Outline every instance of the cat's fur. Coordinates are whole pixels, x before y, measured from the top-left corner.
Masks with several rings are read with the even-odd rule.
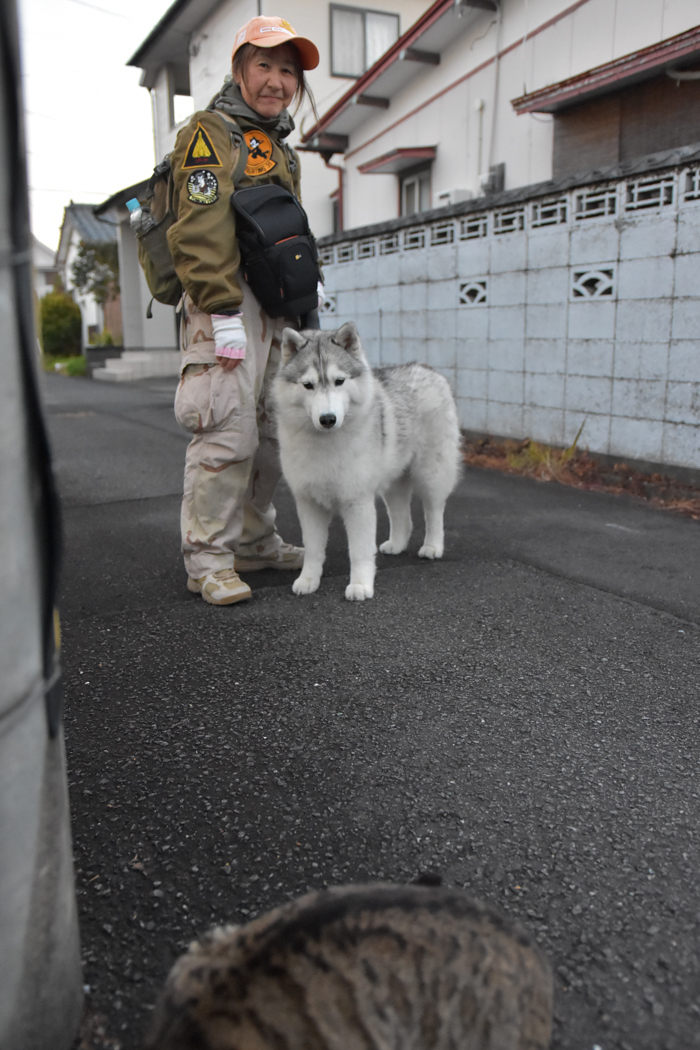
[[[549,967],[529,936],[513,922],[456,889],[378,884],[336,888],[308,895],[242,926],[215,930],[176,962],[156,1010],[148,1050],[458,1050],[543,1050],[550,1044],[552,983]]]

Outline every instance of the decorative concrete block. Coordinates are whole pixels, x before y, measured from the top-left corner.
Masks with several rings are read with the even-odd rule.
[[[700,427],[700,383],[694,382],[668,382],[665,417],[669,421],[680,423],[689,424]]]
[[[649,256],[669,255],[675,250],[677,233],[677,219],[675,215],[670,216],[649,214],[640,216],[636,219],[624,219],[620,233],[619,259],[639,259]]]
[[[487,338],[489,330],[489,309],[485,307],[477,307],[471,308],[457,307],[455,320],[457,337],[466,339],[479,337]]]
[[[664,418],[666,386],[665,380],[641,380],[616,378],[613,383],[612,413],[616,416],[625,416],[637,419],[660,420]]]
[[[484,339],[473,338],[463,339],[456,339],[457,364],[458,368],[468,368],[487,369],[489,366],[489,343]]]
[[[493,236],[491,246],[490,273],[524,270],[527,264],[527,235],[523,232],[512,232]]]
[[[457,246],[457,273],[460,278],[470,277],[474,274],[488,273],[490,266],[490,248],[491,242],[490,238],[480,238],[471,240],[459,242]]]
[[[460,426],[468,430],[487,431],[488,427],[488,402],[484,400],[467,398],[458,396],[457,401],[457,407]]]
[[[523,427],[523,410],[521,404],[508,403],[489,401],[487,405],[487,421],[485,429],[489,434],[506,437],[522,438],[524,434]]]
[[[565,379],[563,375],[555,373],[525,373],[524,384],[524,399],[527,406],[543,408],[555,408],[562,411],[562,422],[563,414]]]
[[[663,440],[661,461],[697,469],[700,465],[700,427],[666,422],[663,427]]]
[[[523,305],[526,300],[526,273],[519,271],[509,271],[502,273],[493,274],[489,277],[488,286],[488,302],[491,307]]]
[[[526,405],[523,409],[523,434],[538,442],[558,446],[562,445],[564,441],[564,411],[560,408],[537,407]]]
[[[457,253],[457,244],[450,244],[427,249],[427,271],[430,281],[437,281],[454,279],[458,276]]]
[[[604,377],[569,376],[566,381],[565,396],[565,409],[574,411],[598,413],[610,413],[612,390],[612,380]]]
[[[528,241],[527,263],[530,270],[542,268],[567,267],[569,260],[569,231],[565,229],[541,229],[531,231]]]
[[[568,345],[567,364],[567,372],[572,375],[591,376],[611,376],[613,372],[613,350],[615,344],[611,341],[583,340],[570,340]]]
[[[614,337],[616,304],[612,302],[603,302],[590,301],[586,302],[573,302],[569,304],[568,319],[568,333],[570,339],[610,339]]]
[[[522,372],[515,372],[490,369],[488,375],[488,388],[489,400],[516,404],[522,407],[524,390],[524,377]]]
[[[484,369],[466,369],[462,367],[457,367],[457,396],[472,399],[486,400],[488,395],[488,372]]]
[[[700,382],[700,339],[693,340],[675,340],[670,342],[669,351],[668,375],[670,380]]]
[[[440,338],[433,338],[429,337],[426,342],[427,354],[425,361],[433,367],[437,369],[454,369],[456,366],[456,348],[454,339]]]
[[[673,339],[697,339],[700,335],[700,306],[696,298],[689,298],[685,299],[676,299],[673,304],[673,317],[671,333]]]
[[[623,417],[612,416],[610,423],[610,453],[614,455],[657,462],[661,460],[663,447],[664,425],[661,421],[640,420]]]
[[[617,292],[619,300],[651,300],[670,297],[673,293],[674,273],[675,268],[673,258],[654,256],[649,258],[628,260],[620,262],[618,270],[618,279]]]
[[[459,301],[459,287],[456,280],[444,280],[442,281],[430,281],[427,286],[427,305],[429,309],[455,309]]]
[[[432,337],[435,333],[429,332],[427,322],[428,318],[427,311],[423,310],[424,311],[404,312],[400,315],[400,333],[403,338],[407,338],[424,340]]]
[[[523,339],[525,335],[525,306],[506,307],[489,307],[489,334],[491,339]]]
[[[525,369],[529,372],[564,373],[566,369],[567,353],[567,345],[565,340],[547,339],[533,339],[527,338],[525,342]]]
[[[528,271],[527,278],[527,304],[554,304],[567,303],[569,296],[570,273],[567,266],[549,267]]]
[[[627,379],[638,379],[642,380],[665,379],[668,371],[669,344],[665,342],[661,343],[635,343],[618,341],[615,346],[615,354],[613,370],[614,376]]]
[[[426,326],[426,331],[427,335],[432,337],[453,338],[457,336],[457,321],[458,311],[455,309],[447,310],[429,310],[425,312]],[[412,317],[418,317],[414,313]]]
[[[675,260],[675,286],[674,291],[676,296],[681,297],[700,296],[700,251],[690,254],[678,255]],[[698,307],[700,312],[700,303]]]
[[[572,266],[579,266],[583,264],[598,264],[618,259],[619,241],[619,235],[617,229],[612,222],[602,222],[594,220],[582,220],[581,224],[572,229],[570,236],[570,262]]]
[[[419,282],[414,284],[404,284],[400,286],[400,309],[404,312],[412,312],[426,309],[428,305],[429,297],[432,286],[425,282]]]
[[[610,418],[609,414],[586,413],[571,411],[565,412],[564,431],[562,444],[566,447],[570,446],[576,438],[577,434],[581,431],[576,447],[605,454],[609,452],[610,438]]]
[[[428,260],[428,252],[424,249],[415,249],[402,252],[399,257],[399,278],[402,284],[411,284],[415,282],[425,282],[429,279]]]
[[[492,339],[489,343],[489,365],[490,369],[522,373],[524,367],[524,341],[520,339],[510,339],[498,340]]]
[[[554,339],[566,336],[568,305],[565,300],[563,303],[540,305],[527,305],[526,310],[526,334],[528,338]]]
[[[672,312],[672,300],[657,299],[649,302],[628,300],[617,303],[616,334],[618,340],[629,342],[637,341],[654,343],[668,340],[671,334]]]

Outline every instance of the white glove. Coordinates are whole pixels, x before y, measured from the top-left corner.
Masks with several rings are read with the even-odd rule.
[[[322,307],[325,301],[325,292],[323,283],[320,280],[317,284],[318,306],[319,310]]]
[[[212,314],[211,318],[215,347],[215,353],[217,357],[224,357],[238,359],[243,359],[246,355],[247,339],[241,314],[231,316],[225,315]]]

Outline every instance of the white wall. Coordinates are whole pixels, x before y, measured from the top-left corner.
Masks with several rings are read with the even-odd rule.
[[[700,469],[700,164],[695,166],[648,174],[646,185],[672,187],[673,201],[636,208],[628,204],[628,189],[636,180],[578,189],[551,201],[526,200],[510,209],[497,209],[327,247],[324,271],[331,305],[322,322],[326,329],[354,319],[373,364],[398,364],[418,359],[446,375],[456,395],[461,425],[471,430],[568,446],[584,422],[581,445],[599,453]],[[613,215],[576,218],[577,198],[611,193],[617,206]],[[513,232],[497,232],[515,211]],[[546,203],[558,205],[547,215],[541,208]],[[587,277],[598,295],[588,296]]]
[[[118,225],[118,233],[123,330],[123,345],[125,350],[177,350],[174,308],[153,301],[151,309],[153,316],[149,319],[146,314],[151,297],[138,259],[136,238],[127,219]]]

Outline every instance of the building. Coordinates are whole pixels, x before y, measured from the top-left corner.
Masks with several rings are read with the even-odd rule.
[[[97,303],[92,294],[83,295],[75,287],[72,275],[72,267],[77,257],[81,243],[97,244],[117,242],[115,223],[102,220],[95,215],[93,205],[72,202],[65,208],[56,258],[56,268],[60,274],[64,288],[72,293],[81,310],[83,347],[87,347],[98,335],[108,329],[115,343],[120,343],[122,333],[121,304],[119,296],[105,304],[104,308]]]
[[[34,285],[37,297],[41,298],[53,290],[55,281],[58,273],[56,266],[56,257],[55,252],[42,243],[36,237],[32,235],[32,261],[34,276]]]
[[[700,468],[700,30],[697,5],[687,0],[438,0],[304,133],[304,143],[343,166],[344,230],[320,239],[329,300],[323,326],[355,318],[374,363],[426,360],[449,378],[457,397],[462,425],[472,431],[568,445],[583,424],[582,443],[593,451],[653,463]]]

